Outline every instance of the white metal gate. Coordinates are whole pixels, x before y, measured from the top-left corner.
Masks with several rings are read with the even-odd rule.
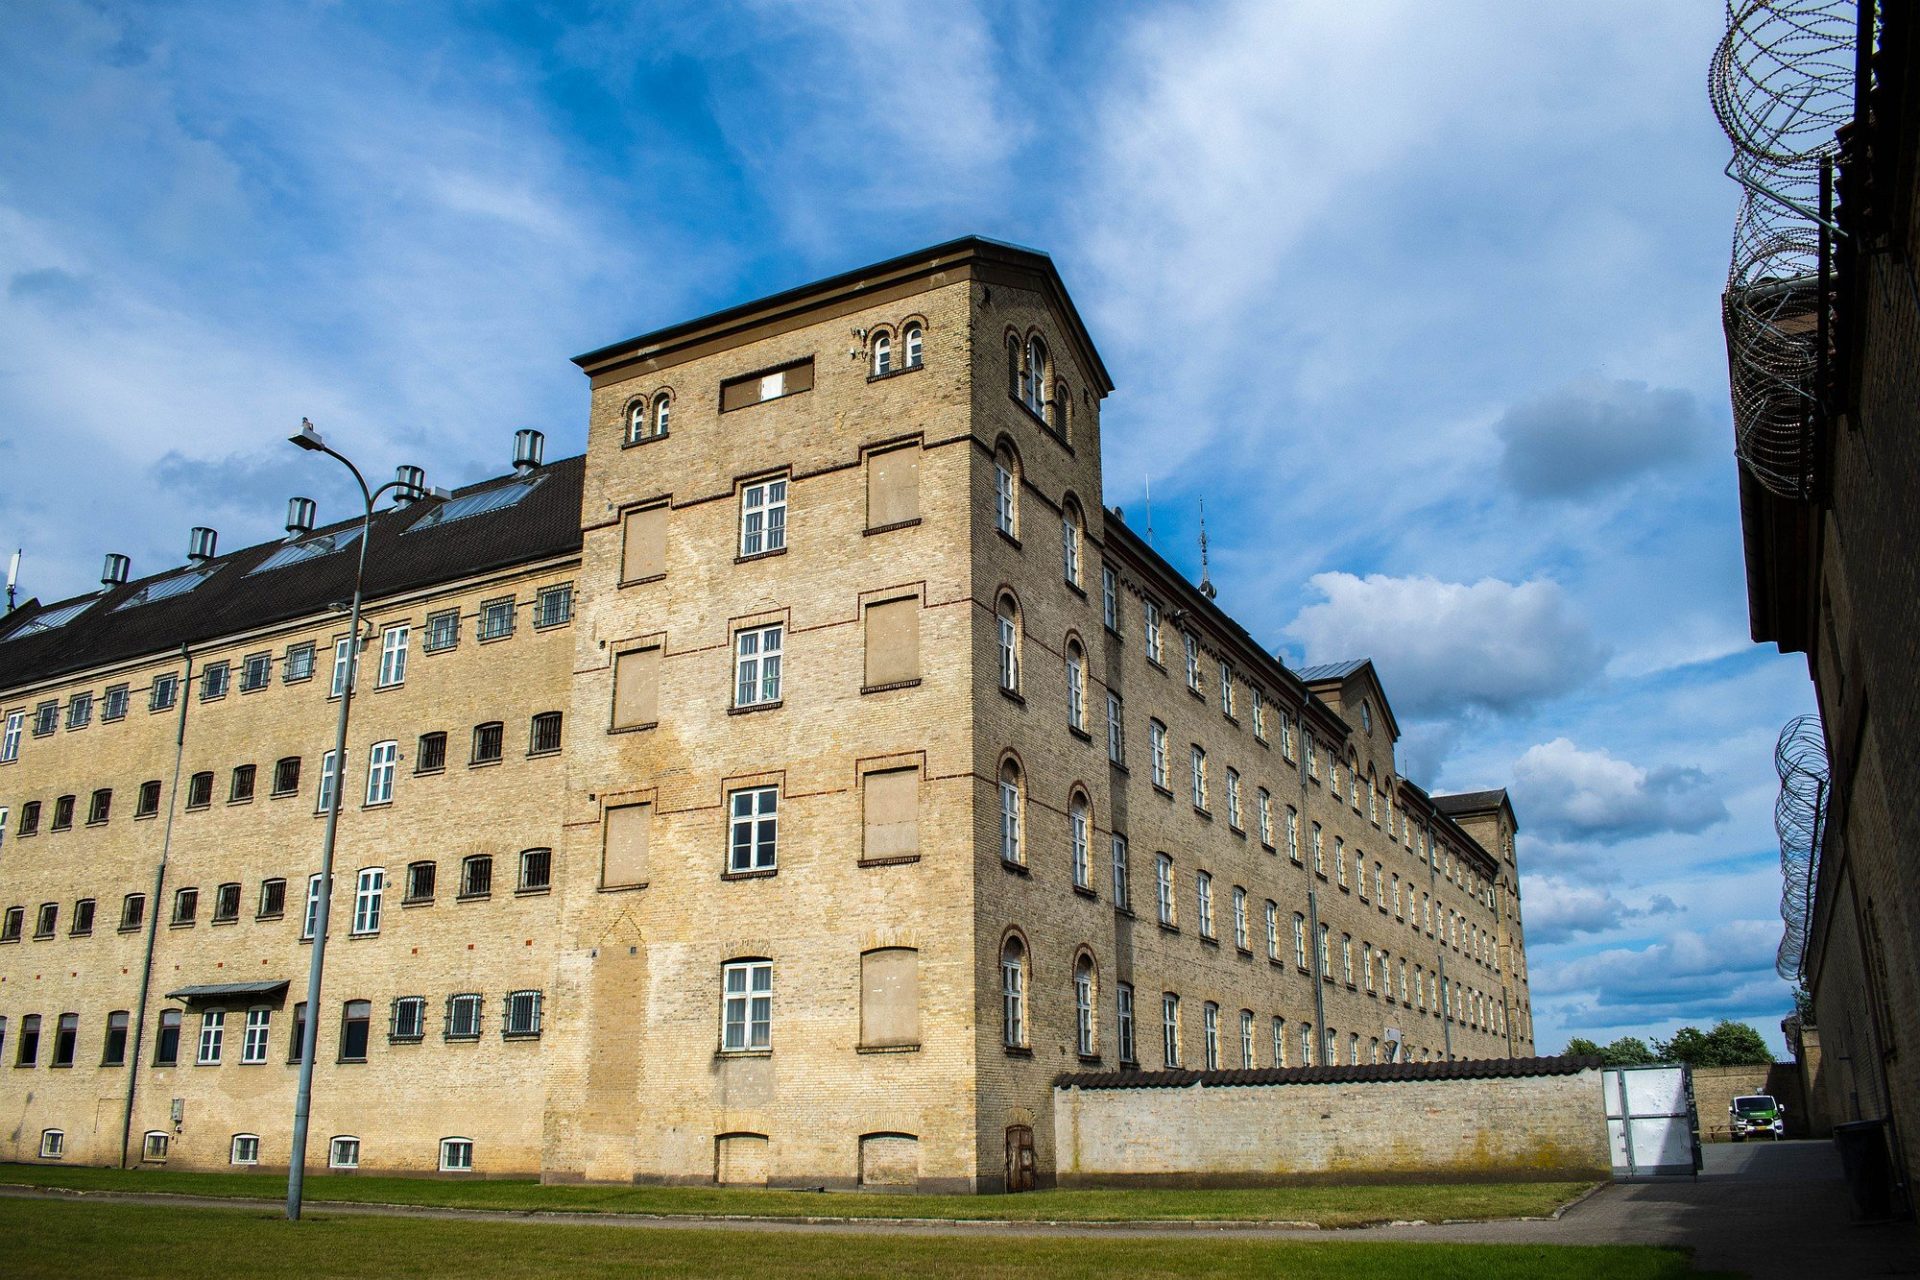
[[[1684,1064],[1659,1066],[1606,1068],[1602,1075],[1614,1177],[1619,1178],[1696,1175],[1702,1165],[1690,1071]]]

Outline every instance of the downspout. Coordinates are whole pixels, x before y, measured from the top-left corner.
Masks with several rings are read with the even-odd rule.
[[[1310,845],[1301,859],[1307,882],[1309,914],[1308,925],[1308,946],[1316,1022],[1314,1041],[1317,1056],[1325,1057],[1319,1050],[1325,1044],[1326,1024],[1324,985],[1318,913],[1317,875],[1312,860],[1313,852]],[[1308,808],[1310,756],[1308,744],[1312,739],[1303,714],[1298,719],[1301,740],[1298,751],[1299,776],[1301,796],[1301,820],[1309,829],[1300,833],[1303,838],[1308,837],[1312,824]]]
[[[119,1167],[127,1169],[132,1121],[143,1051],[151,980],[157,940],[158,923],[163,907],[163,890],[177,805],[178,783],[182,767],[187,716],[193,680],[193,662],[190,646],[183,643],[180,652],[186,666],[179,690],[179,712],[176,728],[176,749],[160,858],[155,870],[137,1005],[129,1048],[130,1053]]]
[[[1446,971],[1446,935],[1444,927],[1439,936],[1437,951],[1437,974],[1440,988],[1443,1035],[1443,1048],[1447,1061],[1453,1061],[1452,1033],[1452,995]],[[1434,843],[1432,819],[1430,811],[1423,820],[1426,836],[1426,859],[1429,869],[1429,900],[1438,895],[1437,876],[1437,854]]]

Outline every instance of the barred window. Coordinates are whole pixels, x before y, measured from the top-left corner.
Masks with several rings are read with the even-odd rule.
[[[452,649],[458,644],[460,614],[456,608],[429,614],[426,621],[426,633],[423,647],[426,652],[437,652]]]
[[[234,767],[230,778],[229,803],[246,803],[254,797],[256,771],[256,766],[249,764]]]
[[[300,787],[301,758],[297,756],[278,759],[275,765],[272,795],[281,796],[297,793]]]
[[[436,863],[431,861],[420,861],[409,864],[406,870],[405,890],[403,903],[410,904],[429,903],[434,899],[436,874]]]
[[[477,725],[474,730],[471,763],[478,764],[497,762],[502,758],[503,746],[503,726],[501,722],[488,722]]]
[[[129,700],[129,687],[124,683],[109,687],[105,692],[101,717],[103,721],[119,721],[127,715]]]
[[[270,653],[258,653],[246,657],[243,664],[241,682],[241,691],[250,691],[263,688],[270,684],[272,661]]]
[[[389,1041],[396,1043],[414,1043],[424,1039],[426,999],[422,996],[403,996],[394,999],[391,1007]]]
[[[529,892],[546,890],[551,887],[551,850],[547,848],[534,848],[520,852],[520,875],[519,892]]]
[[[444,770],[446,758],[447,734],[443,731],[435,731],[419,736],[416,754],[416,774],[436,773]]]
[[[109,787],[96,790],[91,794],[88,821],[89,825],[105,824],[109,819],[111,809],[112,791]]]
[[[534,715],[531,722],[529,754],[540,755],[556,753],[561,749],[562,739],[563,713],[559,711],[549,711]]]
[[[463,1138],[448,1138],[442,1140],[440,1146],[440,1172],[470,1172],[473,1167],[473,1144],[471,1140]]]
[[[289,645],[283,661],[282,676],[283,683],[293,683],[305,681],[312,677],[315,663],[315,645],[311,642]]]
[[[505,999],[502,1034],[505,1039],[536,1038],[542,1033],[542,993],[536,989],[510,992]]]
[[[513,634],[515,602],[512,596],[482,603],[478,618],[478,639],[484,642],[508,637]]]
[[[189,809],[204,808],[210,805],[214,776],[211,771],[204,771],[193,774],[190,779],[186,805]]]
[[[445,1030],[444,1035],[446,1040],[476,1040],[480,1037],[483,997],[478,993],[460,993],[449,997],[447,1003]]]
[[[198,888],[182,888],[176,891],[173,919],[172,923],[176,925],[189,925],[194,923],[197,912]]]
[[[280,918],[284,914],[286,881],[281,878],[270,878],[262,882],[257,918],[263,919]]]
[[[217,922],[230,922],[238,919],[241,887],[239,883],[225,883],[217,887],[212,919]]]
[[[572,584],[560,584],[542,588],[536,593],[535,610],[535,628],[544,628],[562,625],[570,621],[572,613]]]
[[[474,855],[466,858],[462,865],[462,877],[459,894],[460,898],[479,898],[489,896],[491,891],[492,858],[487,855]]]

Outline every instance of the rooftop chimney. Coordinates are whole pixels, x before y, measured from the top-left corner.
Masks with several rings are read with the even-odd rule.
[[[394,504],[396,508],[403,507],[425,494],[425,471],[417,466],[401,465],[396,467],[395,479],[399,487],[395,489]]]
[[[125,584],[128,578],[131,561],[127,555],[116,553],[109,553],[105,555],[101,580],[102,587],[108,589]]]
[[[205,527],[194,527],[190,532],[189,560],[199,564],[216,557],[217,533],[214,529]]]
[[[513,459],[516,473],[526,475],[542,466],[544,450],[544,434],[535,429],[522,429],[516,432]]]
[[[296,496],[289,499],[285,526],[290,542],[312,532],[315,523],[316,507],[314,500],[306,497]]]

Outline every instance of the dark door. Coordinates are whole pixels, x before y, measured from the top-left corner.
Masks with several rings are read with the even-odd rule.
[[[1011,1193],[1032,1190],[1034,1183],[1035,1160],[1032,1128],[1025,1125],[1013,1125],[1006,1129],[1006,1190]]]

